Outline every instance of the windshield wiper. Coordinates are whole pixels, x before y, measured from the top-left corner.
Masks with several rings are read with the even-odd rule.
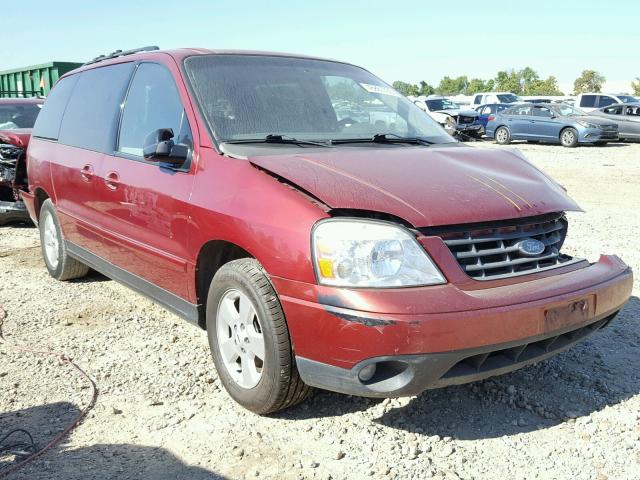
[[[311,145],[325,147],[331,147],[331,145],[327,143],[313,141],[309,140],[299,139],[285,135],[277,134],[270,134],[262,138],[248,139],[228,140],[221,143],[234,144],[245,144],[266,143],[283,144],[306,145]]]
[[[368,138],[335,139],[330,141],[331,145],[351,143],[382,143],[386,144],[403,143],[419,145],[432,145],[436,143],[419,137],[405,137],[391,133],[387,133],[385,134],[376,134]]]

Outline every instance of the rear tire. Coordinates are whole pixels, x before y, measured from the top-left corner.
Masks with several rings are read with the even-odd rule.
[[[245,258],[229,262],[219,269],[212,281],[208,292],[206,312],[207,330],[210,348],[218,375],[223,385],[232,398],[245,408],[259,414],[267,414],[288,408],[301,402],[307,398],[312,389],[303,383],[298,373],[285,317],[277,295],[259,262],[254,259]]]
[[[565,147],[572,148],[576,147],[578,143],[578,132],[574,128],[568,127],[560,132],[560,140],[561,144]]]
[[[501,126],[495,131],[494,136],[496,143],[500,144],[501,145],[508,145],[511,141],[511,137],[510,132],[507,127],[503,126]]]
[[[43,203],[40,211],[39,222],[40,237],[42,254],[46,268],[51,276],[56,279],[62,281],[85,277],[89,271],[89,267],[81,262],[69,256],[54,206],[51,200],[47,199]]]

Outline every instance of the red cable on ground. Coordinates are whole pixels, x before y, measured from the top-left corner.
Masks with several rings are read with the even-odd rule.
[[[95,404],[98,395],[98,391],[94,381],[88,374],[69,357],[64,353],[49,351],[41,351],[25,347],[11,346],[14,351],[58,357],[61,362],[71,365],[89,381],[92,391],[92,395],[89,404],[84,407],[75,418],[67,427],[45,446],[22,461],[0,472],[0,479],[4,478],[36,459],[59,443],[70,431],[80,424],[89,411]],[[0,342],[9,345],[2,333],[2,325],[6,316],[6,312],[0,308]]]

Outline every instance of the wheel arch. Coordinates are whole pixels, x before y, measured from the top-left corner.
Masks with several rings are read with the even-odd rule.
[[[209,287],[213,278],[218,270],[224,265],[234,260],[245,258],[253,258],[257,260],[249,251],[239,245],[229,241],[221,239],[207,241],[201,248],[197,258],[195,272],[195,290],[198,307],[198,324],[201,328],[206,329],[206,306]]]
[[[49,194],[41,187],[37,187],[34,192],[34,204],[36,219],[39,219],[40,215],[41,208],[43,204],[46,200],[51,198]]]

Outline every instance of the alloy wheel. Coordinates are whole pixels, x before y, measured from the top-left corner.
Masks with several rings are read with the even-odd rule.
[[[237,385],[246,389],[250,389],[256,386],[262,377],[265,355],[265,344],[262,327],[254,305],[246,294],[236,289],[231,289],[225,293],[219,303],[217,311],[217,340],[219,351],[228,372]]]
[[[53,271],[57,268],[59,260],[59,243],[57,231],[53,219],[52,215],[47,212],[45,215],[44,224],[44,250],[47,262]]]

